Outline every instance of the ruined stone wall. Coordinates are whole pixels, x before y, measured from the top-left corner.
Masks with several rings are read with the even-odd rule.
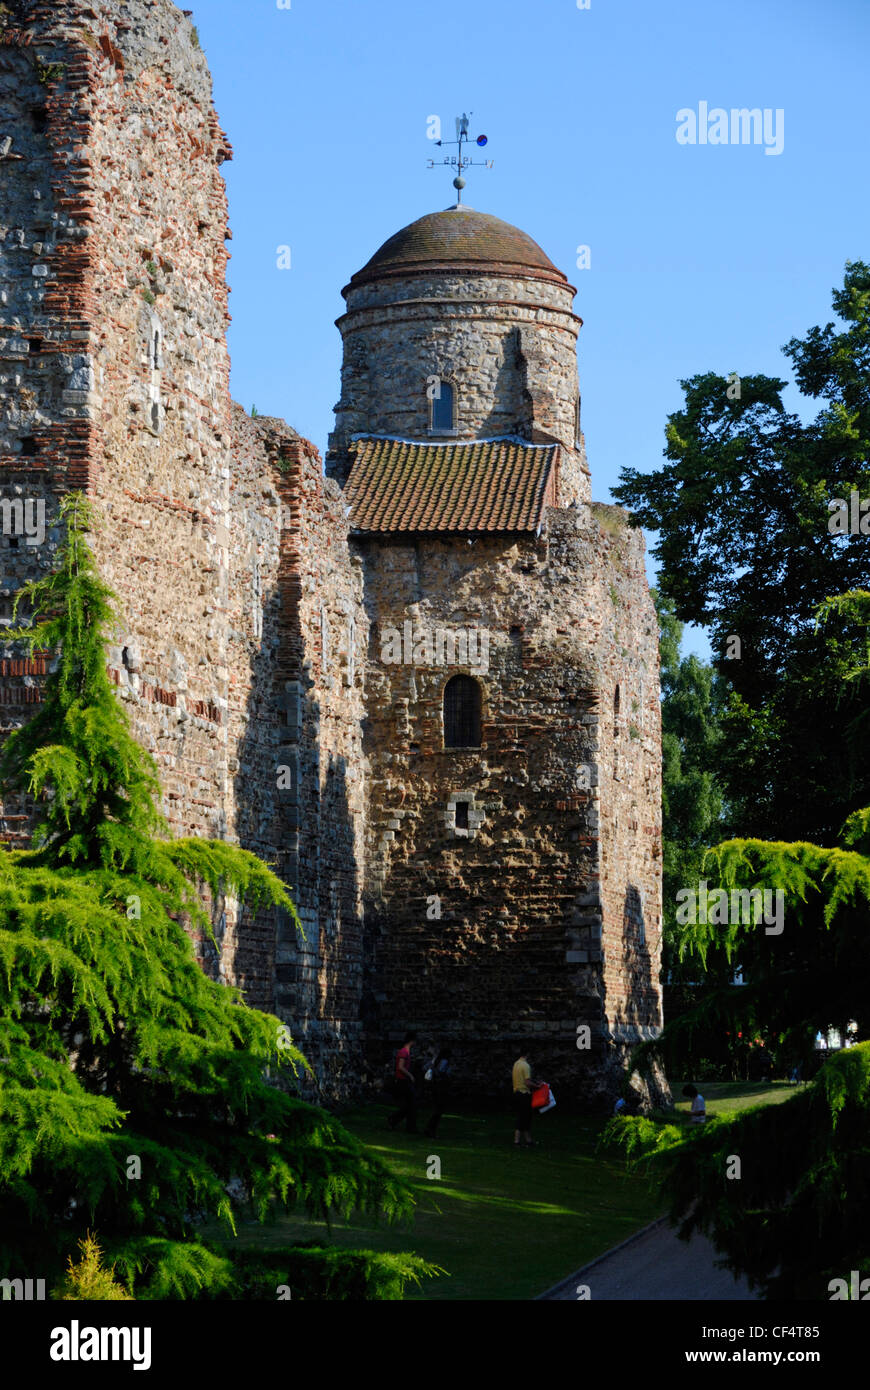
[[[661,733],[660,722],[658,624],[645,576],[643,534],[630,528],[623,508],[593,504],[593,526],[598,525],[598,562],[590,570],[585,598],[594,627],[598,689],[598,807],[600,815],[600,922],[585,923],[573,945],[581,962],[586,951],[595,952],[599,927],[604,964],[605,1006],[614,1065],[624,1058],[629,1047],[661,1027],[661,989],[659,978],[662,924],[661,903]],[[564,546],[567,556],[573,553],[573,540],[560,537],[561,515],[552,513],[551,557]]]
[[[345,1094],[360,1081],[361,903],[366,781],[361,746],[367,622],[361,604],[361,569],[349,553],[344,505],[336,484],[323,478],[319,453],[280,421],[250,418],[235,407],[231,516],[230,666],[232,673],[230,727],[232,790],[228,821],[241,844],[273,863],[292,891],[306,936],[300,941],[290,920],[245,922],[227,949],[239,983],[246,983],[251,1001],[268,980],[271,992],[265,1004],[287,1023],[331,1095]]]
[[[163,777],[166,813],[174,833],[221,834],[225,827],[227,674],[222,646],[226,604],[228,449],[228,361],[226,349],[226,200],[219,165],[229,152],[213,111],[209,73],[188,21],[167,0],[30,2],[13,5],[4,18],[2,61],[18,81],[18,116],[2,172],[14,186],[4,240],[18,248],[7,275],[20,289],[7,299],[17,349],[30,348],[10,382],[0,479],[21,486],[41,486],[55,495],[75,486],[88,489],[105,521],[92,540],[102,572],[121,599],[125,625],[108,663],[131,711],[135,734],[156,757]],[[34,564],[20,544],[4,575],[8,591],[17,588]],[[56,531],[40,549],[39,566],[49,568]]]
[[[22,0],[0,12],[0,89],[12,144],[0,143],[0,174],[6,195],[0,237],[0,372],[5,393],[0,428],[0,496],[49,497],[46,540],[31,547],[23,536],[3,539],[2,618],[21,583],[54,563],[56,497],[72,487],[87,489],[104,521],[92,541],[102,573],[121,599],[124,625],[107,663],[138,738],[158,761],[171,833],[235,838],[273,863],[297,896],[308,939],[300,950],[291,922],[241,917],[232,899],[214,904],[217,950],[207,937],[196,942],[205,969],[243,988],[250,1003],[278,1011],[310,1050],[326,1087],[347,1087],[349,1049],[360,1030],[360,854],[364,808],[360,724],[366,628],[338,489],[324,480],[317,452],[279,421],[251,421],[229,402],[227,346],[227,205],[220,164],[231,155],[213,108],[208,70],[189,19],[167,0]],[[11,728],[37,701],[46,663],[9,650],[0,655],[0,723]],[[2,833],[11,841],[27,838],[30,807],[8,804]]]
[[[228,681],[227,663],[229,420],[226,265],[227,205],[220,165],[231,153],[212,109],[210,75],[189,21],[166,0],[147,6],[102,0],[78,36],[89,61],[87,156],[91,165],[90,265],[100,309],[91,334],[95,405],[103,437],[102,457],[94,462],[90,491],[108,523],[95,548],[103,573],[123,600],[126,618],[126,695],[134,709],[136,734],[158,757],[172,833],[219,836],[226,832]]]
[[[348,312],[338,322],[344,341],[342,387],[327,469],[342,482],[347,469],[341,456],[354,434],[369,433],[421,439],[445,436],[431,434],[427,383],[433,376],[454,385],[457,437],[470,438],[517,434],[534,441],[555,438],[563,445],[560,479],[560,505],[589,500],[588,468],[577,440],[577,382],[576,340],[580,322],[571,309],[573,290],[554,281],[518,276],[446,273],[393,277],[347,290]]]
[[[59,532],[55,529],[57,495],[68,487],[87,485],[95,425],[77,395],[86,378],[88,325],[93,303],[79,274],[85,262],[84,232],[70,215],[71,196],[80,178],[78,165],[68,163],[80,131],[69,102],[59,99],[46,53],[22,27],[21,6],[0,13],[0,242],[0,506],[6,508],[0,540],[0,625],[10,624],[15,594],[22,584],[48,571]],[[0,737],[19,725],[39,701],[45,661],[25,659],[21,651],[4,644],[0,658]],[[0,834],[6,843],[24,843],[28,837],[30,806],[26,798],[6,797]],[[40,511],[46,528],[40,541],[38,522]]]
[[[637,571],[638,536],[627,537],[617,556],[594,524],[573,510],[549,511],[547,534],[538,542],[513,537],[421,539],[416,543],[358,541],[366,565],[366,602],[371,622],[366,749],[372,768],[368,837],[367,990],[373,1063],[406,1026],[419,1029],[425,1048],[451,1043],[460,1082],[487,1091],[503,1088],[520,1045],[527,1045],[567,1096],[589,1100],[612,1084],[611,1021],[625,1010],[622,923],[615,924],[613,903],[620,887],[636,881],[650,919],[647,970],[657,976],[654,923],[661,923],[657,880],[645,861],[646,841],[614,802],[599,767],[610,755],[610,682],[617,665],[627,686],[634,667],[629,644],[647,656],[644,626],[651,610],[642,571]],[[414,639],[439,628],[488,632],[488,670],[389,661],[385,636],[408,622]],[[443,748],[443,687],[458,670],[477,676],[483,694],[483,744],[479,750]],[[646,795],[648,764],[657,757],[652,712],[647,710],[648,739],[623,766],[628,800]],[[609,583],[621,588],[626,607],[622,633],[614,632]],[[468,800],[469,833],[456,827],[456,800]],[[577,1027],[586,1023],[592,1034],[592,1052],[577,1050]],[[644,802],[644,816],[656,817],[652,799]],[[621,817],[619,831],[609,831],[612,816]],[[655,671],[644,692],[652,696]]]

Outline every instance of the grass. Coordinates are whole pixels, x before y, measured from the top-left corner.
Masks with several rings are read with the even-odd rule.
[[[333,1224],[331,1235],[324,1222],[285,1216],[266,1228],[253,1222],[239,1227],[240,1244],[262,1248],[313,1239],[329,1240],[342,1247],[415,1252],[449,1272],[405,1294],[409,1301],[530,1299],[661,1215],[661,1205],[645,1178],[627,1173],[621,1159],[594,1153],[604,1119],[553,1113],[535,1120],[538,1147],[528,1151],[514,1149],[511,1116],[446,1113],[436,1141],[386,1130],[387,1105],[381,1104],[343,1113],[341,1122],[412,1184],[418,1205],[412,1226],[390,1227],[355,1218],[348,1224]],[[441,1180],[426,1178],[429,1155],[441,1157]]]
[[[796,1094],[799,1088],[784,1081],[764,1082],[713,1082],[695,1081],[694,1083],[704,1097],[708,1116],[736,1111],[762,1104],[779,1104]],[[691,1101],[682,1097],[683,1081],[671,1080],[670,1085],[678,1111],[689,1113]]]
[[[529,1151],[514,1149],[510,1115],[446,1113],[437,1140],[388,1131],[385,1125],[391,1106],[375,1103],[340,1115],[346,1127],[411,1183],[418,1205],[411,1226],[385,1226],[357,1217],[329,1228],[321,1221],[286,1215],[267,1227],[253,1221],[239,1225],[239,1245],[264,1249],[313,1239],[347,1248],[415,1252],[449,1273],[406,1292],[406,1301],[529,1300],[661,1216],[664,1208],[646,1177],[627,1171],[621,1158],[595,1149],[606,1118],[572,1115],[558,1111],[536,1119],[534,1133],[540,1146]],[[786,1083],[701,1082],[709,1114],[784,1101],[795,1090]],[[426,1177],[431,1155],[441,1159],[441,1180]],[[680,1114],[691,1104],[680,1096],[683,1082],[671,1081]],[[214,1225],[202,1234],[224,1240],[224,1228]]]

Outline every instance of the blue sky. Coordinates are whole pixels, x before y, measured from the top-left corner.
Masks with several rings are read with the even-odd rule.
[[[427,117],[438,114],[450,139],[456,113],[471,111],[473,133],[486,132],[494,169],[469,171],[465,202],[526,229],[578,287],[583,423],[596,498],[606,501],[623,465],[646,469],[661,461],[665,417],[681,402],[680,379],[707,370],[788,376],[781,344],[831,316],[830,295],[847,259],[870,258],[866,93],[870,6],[866,0],[657,0],[591,0],[588,10],[569,0],[292,0],[288,10],[273,0],[200,0],[192,14],[213,73],[216,105],[236,154],[226,173],[233,233],[229,271],[233,395],[248,408],[282,417],[324,450],[339,389],[341,288],[389,235],[416,218],[456,200],[447,172],[428,169]],[[761,145],[678,145],[676,112],[707,106],[783,109],[784,149],[768,156]],[[291,247],[291,269],[277,269],[278,246]],[[590,246],[590,269],[575,267],[579,245]],[[701,633],[689,645],[706,651]]]

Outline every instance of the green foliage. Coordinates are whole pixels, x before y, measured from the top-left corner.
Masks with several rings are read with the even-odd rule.
[[[608,1130],[630,1159],[641,1156],[655,1167],[683,1234],[699,1228],[708,1234],[733,1270],[745,1273],[769,1297],[824,1298],[829,1279],[847,1277],[870,1253],[864,1220],[870,1193],[870,1043],[864,1042],[830,1057],[809,1089],[774,1109],[710,1121],[695,1133],[649,1121]],[[838,847],[743,838],[722,842],[705,855],[704,867],[714,885],[733,890],[781,892],[785,908],[781,932],[731,912],[722,924],[702,917],[684,926],[678,949],[704,968],[712,952],[740,961],[749,983],[738,987],[720,979],[693,1008],[667,1024],[660,1039],[639,1049],[633,1061],[642,1067],[652,1053],[670,1063],[710,1045],[710,1039],[762,1033],[789,1060],[808,1059],[817,1032],[856,1022],[860,1039],[869,1032],[870,958],[867,947],[870,918],[870,807],[857,810],[846,820]],[[819,617],[846,616],[861,630],[852,649],[865,653],[870,611],[865,591],[855,591],[826,603]],[[854,665],[841,661],[842,676],[865,688],[870,662],[862,658]],[[729,1156],[739,1155],[743,1169],[740,1182],[726,1180]]]
[[[673,601],[677,618],[709,627],[714,652],[724,653],[728,634],[740,635],[741,658],[715,663],[727,685],[722,712],[723,739],[715,770],[736,830],[751,836],[834,845],[841,823],[854,806],[870,803],[870,741],[866,728],[862,756],[853,757],[847,741],[860,696],[852,684],[842,682],[838,659],[848,660],[850,637],[843,637],[840,654],[816,622],[817,607],[830,596],[856,590],[867,581],[866,537],[835,538],[828,533],[829,500],[848,497],[852,488],[870,496],[870,319],[870,265],[847,264],[843,287],[832,298],[842,325],[815,329],[785,345],[800,391],[823,404],[813,420],[786,412],[782,399],[784,380],[744,374],[740,400],[728,400],[728,377],[709,371],[684,381],[685,405],[668,418],[664,466],[649,475],[626,469],[615,495],[633,509],[632,521],[656,532],[662,594]]]
[[[708,876],[712,889],[782,892],[786,910],[781,934],[729,915],[726,923],[669,924],[666,897],[666,933],[672,953],[707,983],[688,1009],[668,1022],[659,1042],[640,1049],[634,1062],[643,1067],[651,1052],[680,1066],[686,1057],[734,1054],[760,1038],[785,1066],[812,1058],[815,1033],[856,1021],[859,1039],[868,1037],[870,880],[870,599],[864,538],[829,535],[829,500],[870,491],[870,265],[850,262],[832,304],[840,319],[785,345],[800,391],[823,404],[808,424],[782,406],[783,381],[743,375],[740,400],[728,400],[727,379],[711,372],[684,381],[685,406],[668,419],[664,468],[649,476],[626,470],[616,496],[635,509],[633,521],[657,531],[662,593],[673,605],[672,618],[708,626],[714,650],[724,652],[729,633],[741,637],[741,659],[717,661],[710,745],[696,728],[688,739],[691,759],[721,790],[724,834],[684,885]],[[771,1296],[825,1298],[828,1278],[843,1278],[867,1261],[868,1046],[866,1042],[828,1059],[810,1090],[767,1112],[714,1121],[693,1133],[647,1121],[613,1133],[613,1139],[650,1157],[683,1229],[705,1229],[730,1263]],[[702,850],[688,827],[671,824],[665,836],[665,879]],[[663,703],[666,825],[680,782],[668,735],[669,693]],[[744,1178],[729,1183],[725,1175],[728,1154],[741,1156]],[[727,974],[738,961],[748,984],[732,986]]]
[[[116,1301],[132,1300],[131,1295],[114,1279],[114,1268],[107,1270],[102,1263],[102,1253],[95,1238],[89,1234],[79,1244],[81,1258],[76,1264],[70,1256],[67,1275],[63,1283],[52,1296],[61,1300]]]
[[[693,656],[682,658],[680,653],[683,625],[675,616],[673,603],[653,590],[660,631],[662,742],[663,879],[664,930],[666,947],[665,968],[668,974],[678,969],[678,954],[669,948],[679,936],[675,918],[676,895],[680,889],[698,883],[702,875],[705,850],[722,832],[723,799],[715,778],[716,759],[721,743],[721,693],[713,669]]]
[[[777,1106],[760,1106],[709,1119],[704,1126],[692,1127],[632,1118],[610,1121],[605,1137],[633,1163],[646,1167],[668,1194],[671,1217],[684,1237],[699,1229],[712,1240],[727,1267],[743,1275],[768,1299],[828,1300],[828,1283],[835,1278],[849,1278],[851,1269],[870,1269],[870,1240],[865,1219],[870,1203],[870,1042],[833,1055],[814,1081]],[[731,1156],[740,1157],[740,1177],[727,1177]]]
[[[273,1300],[278,1297],[277,1290],[283,1286],[289,1287],[292,1300],[401,1300],[409,1283],[420,1284],[423,1277],[435,1277],[445,1271],[417,1256],[400,1253],[343,1250],[311,1243],[299,1246],[271,1248],[267,1252],[245,1251],[236,1259],[236,1279],[232,1289],[221,1294],[224,1298]]]
[[[66,69],[66,65],[62,63],[44,64],[41,60],[36,59],[35,64],[37,79],[41,85],[47,86],[62,80],[65,74]]]
[[[688,1019],[680,1019],[663,1046],[673,1046],[687,1028],[701,1037],[706,1029],[765,1033],[774,1036],[782,1052],[805,1058],[816,1032],[857,1020],[866,1030],[870,964],[866,947],[870,910],[870,860],[866,852],[870,835],[870,811],[862,807],[849,814],[834,846],[817,845],[809,841],[774,841],[751,837],[731,838],[705,853],[701,870],[711,885],[737,891],[782,893],[786,912],[780,935],[730,913],[728,924],[701,921],[674,928],[671,938],[680,954],[704,970],[713,961],[739,962],[750,984],[734,989],[718,973],[714,988]],[[824,605],[820,618],[843,614],[855,618],[859,638],[848,643],[850,652],[864,653],[866,632],[870,629],[870,605],[859,590]],[[866,688],[862,658],[837,661],[842,680],[849,679],[856,689]],[[848,746],[857,757],[862,743],[857,737]],[[853,717],[850,728],[858,730],[862,721]]]
[[[142,292],[142,296],[144,301],[152,307],[156,302],[156,297],[152,289],[145,287]]]
[[[57,657],[35,717],[9,738],[0,760],[0,778],[37,799],[34,848],[0,855],[0,1270],[21,1266],[60,1278],[67,1258],[93,1228],[126,1286],[139,1298],[187,1297],[232,1285],[232,1261],[209,1250],[197,1235],[203,1218],[218,1218],[233,1232],[241,1212],[262,1219],[293,1204],[323,1215],[360,1210],[394,1220],[410,1214],[410,1190],[332,1117],[291,1094],[306,1062],[276,1018],[247,1007],[239,992],[208,979],[197,963],[185,923],[211,931],[211,914],[226,893],[238,897],[245,912],[280,906],[298,926],[296,909],[281,881],[252,854],[222,841],[169,840],[154,801],[159,789],[154,763],[135,740],[106,672],[105,645],[117,623],[113,596],[100,579],[84,537],[97,520],[84,499],[72,493],[61,505],[68,532],[55,573],[24,587],[15,606],[27,605],[32,619],[9,636]]]
[[[156,264],[153,260],[149,260],[146,264],[146,271],[151,279],[155,279],[158,274],[158,268]]]

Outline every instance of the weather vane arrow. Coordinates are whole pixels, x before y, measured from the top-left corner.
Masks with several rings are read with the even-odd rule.
[[[493,160],[476,160],[463,152],[465,147],[472,138],[469,129],[470,118],[473,113],[464,113],[456,118],[456,130],[457,140],[451,141],[435,140],[435,144],[441,147],[456,146],[458,150],[457,156],[445,156],[440,162],[430,158],[426,163],[428,168],[447,166],[457,169],[452,184],[457,191],[457,206],[461,204],[462,190],[467,185],[463,173],[464,169],[474,166],[493,168]],[[488,143],[488,138],[485,134],[477,135],[475,142],[478,148],[484,148]]]

